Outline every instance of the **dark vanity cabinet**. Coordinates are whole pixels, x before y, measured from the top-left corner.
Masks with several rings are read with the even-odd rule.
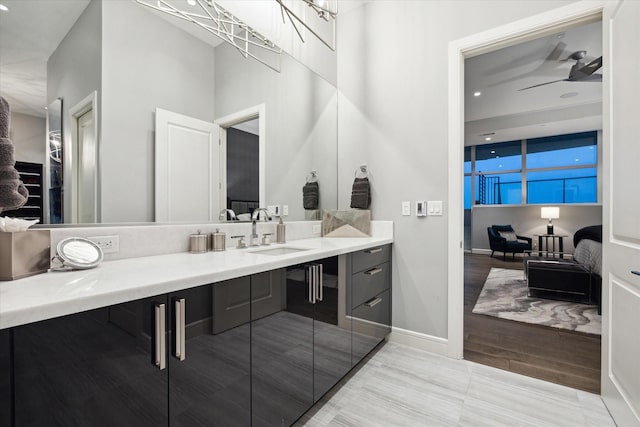
[[[243,295],[250,295],[250,277],[245,277],[171,293],[168,297],[169,314],[167,339],[169,383],[169,410],[171,426],[249,426],[251,422],[251,405],[250,324],[249,301],[241,299]],[[214,305],[221,302],[228,307],[245,307],[245,310],[236,310],[233,325],[214,331]],[[231,288],[235,291],[225,296],[241,296],[241,298],[218,301],[214,298],[217,289]]]
[[[239,318],[234,327],[213,334],[213,303],[214,285],[206,285],[169,294],[30,324],[0,332],[3,343],[10,330],[14,333],[15,383],[15,426],[22,426],[234,426],[251,425],[250,327],[249,306],[247,301],[246,319]],[[249,277],[234,280],[233,286],[249,293]],[[0,356],[0,371],[8,364]],[[0,416],[6,418],[3,405]],[[4,392],[4,381],[0,393]]]
[[[13,390],[12,348],[11,329],[0,330],[0,426],[12,426],[13,404],[13,397],[12,388]]]
[[[357,364],[391,332],[391,245],[380,246],[349,254],[346,260],[346,274],[348,301],[351,312],[352,346],[352,365]]]
[[[167,303],[166,296],[135,301],[13,328],[15,426],[153,426],[168,425],[168,406],[166,355],[162,351],[165,342],[164,315]]]
[[[391,331],[390,245],[238,278],[16,327],[0,331],[0,425],[5,426],[283,426],[291,425],[340,380]]]
[[[346,290],[338,286],[338,257],[332,257],[310,263],[288,267],[283,279],[285,303],[280,311],[255,319],[252,323],[252,417],[254,426],[290,425],[298,419],[351,369],[351,331],[346,308]]]

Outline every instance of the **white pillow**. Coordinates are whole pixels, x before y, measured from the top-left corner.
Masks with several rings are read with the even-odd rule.
[[[515,231],[498,231],[499,235],[504,238],[508,241],[517,241],[517,237]]]

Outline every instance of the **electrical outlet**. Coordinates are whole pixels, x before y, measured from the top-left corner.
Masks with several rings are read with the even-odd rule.
[[[115,253],[119,252],[119,235],[112,235],[110,236],[102,236],[88,237],[88,239],[92,241],[98,245],[102,250],[104,254],[111,253]]]
[[[288,205],[283,205],[282,208],[282,215],[284,216],[288,216],[289,214],[289,212]]]
[[[320,234],[321,232],[321,225],[313,225],[312,228],[312,232],[315,234]]]

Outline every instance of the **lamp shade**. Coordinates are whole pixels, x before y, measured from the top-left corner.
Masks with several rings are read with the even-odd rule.
[[[541,210],[541,218],[546,219],[558,219],[559,217],[559,207],[542,207]]]

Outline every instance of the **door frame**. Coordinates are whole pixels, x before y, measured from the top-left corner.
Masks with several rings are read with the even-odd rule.
[[[97,91],[93,91],[81,101],[69,109],[69,114],[71,125],[71,139],[65,150],[69,148],[69,154],[64,156],[65,163],[63,167],[68,173],[69,169],[73,172],[67,175],[69,179],[63,181],[63,187],[66,193],[71,196],[71,208],[70,210],[72,223],[78,223],[78,188],[77,181],[79,161],[78,156],[79,148],[77,139],[79,128],[79,119],[89,111],[93,111],[93,132],[95,137],[96,153],[96,163],[94,191],[95,196],[94,209],[94,218],[96,223],[101,223],[101,205],[100,152],[101,144],[99,130],[98,98]],[[71,181],[69,188],[64,185],[66,181]],[[66,160],[70,160],[67,165]]]
[[[259,173],[259,207],[266,207],[266,108],[265,104],[261,104],[215,119],[214,123],[220,126],[220,206],[227,206],[226,195],[227,197],[227,171],[226,166],[227,144],[227,128],[246,121],[259,118]]]
[[[478,55],[504,47],[555,32],[559,29],[592,21],[597,18],[603,19],[603,44],[606,50],[608,38],[603,17],[606,0],[588,0],[574,3],[480,33],[450,42],[448,50],[448,136],[448,157],[449,183],[448,194],[449,204],[448,227],[448,326],[447,356],[462,360],[464,347],[464,247],[463,243],[464,221],[463,186],[464,136],[464,62],[466,58]],[[609,134],[603,131],[603,150],[608,150]],[[608,96],[603,90],[603,100]],[[603,210],[608,202],[603,200]],[[604,177],[606,186],[608,178]],[[604,79],[610,78],[605,74]]]

